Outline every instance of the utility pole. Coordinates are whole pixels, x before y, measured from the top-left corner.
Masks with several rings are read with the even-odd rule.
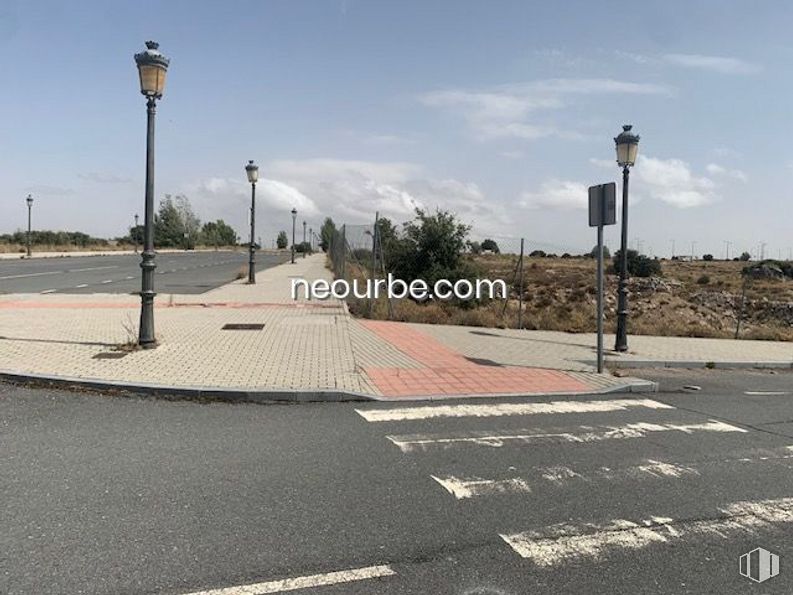
[[[691,261],[694,262],[695,258],[695,247],[697,242],[696,241],[692,241],[691,244]]]
[[[671,241],[671,258],[674,259],[675,255],[675,241],[673,238]]]
[[[765,242],[761,242],[760,247],[760,260],[764,260],[765,259],[764,254],[765,256],[765,248],[767,244]]]
[[[727,240],[724,241],[724,242],[726,246],[725,260],[729,261],[730,257],[730,247],[732,242]]]

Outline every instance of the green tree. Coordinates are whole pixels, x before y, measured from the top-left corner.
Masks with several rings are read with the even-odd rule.
[[[327,217],[323,223],[320,230],[320,246],[323,251],[327,252],[331,244],[332,239],[336,232],[336,228],[335,224],[331,218]]]
[[[472,266],[463,258],[470,227],[459,222],[451,212],[438,210],[432,214],[417,208],[414,220],[404,225],[404,232],[389,254],[386,255],[386,266],[394,275],[408,282],[419,278],[423,279],[430,285],[443,278],[453,281],[473,276]]]
[[[286,231],[279,231],[276,241],[277,247],[280,250],[286,249],[288,245],[288,237]]]
[[[222,246],[234,246],[237,242],[237,235],[234,229],[221,219],[214,222],[206,222],[201,229],[200,236],[202,242],[207,245]]]
[[[491,251],[492,253],[499,254],[500,252],[499,248],[497,244],[494,240],[488,238],[482,241],[481,246],[482,251]]]
[[[750,253],[746,252],[744,252],[739,256],[740,261],[744,261],[745,262],[750,260],[752,258],[751,257]]]
[[[160,247],[182,247],[184,244],[184,225],[182,221],[180,213],[171,195],[165,195],[165,197],[160,203],[158,212],[155,216],[155,246]]]

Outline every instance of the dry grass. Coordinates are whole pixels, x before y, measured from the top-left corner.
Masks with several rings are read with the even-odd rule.
[[[630,332],[636,334],[697,337],[732,338],[735,333],[744,278],[740,273],[747,263],[730,261],[691,262],[662,261],[663,284],[655,289],[645,280],[632,280],[630,287]],[[525,258],[522,328],[574,332],[593,332],[595,328],[595,260],[581,258]],[[371,304],[364,300],[350,299],[350,309],[356,316],[426,323],[509,328],[518,328],[518,286],[513,275],[518,258],[513,255],[486,255],[474,259],[490,279],[504,278],[512,292],[506,308],[501,300],[465,308],[444,302],[415,303],[409,300],[394,301],[391,313],[384,298]],[[746,286],[745,312],[741,325],[741,338],[769,340],[793,340],[793,314],[789,317],[784,313],[788,303],[793,313],[793,280],[751,280]],[[613,332],[616,326],[616,299],[617,277],[606,275],[605,327],[607,332]],[[350,271],[364,279],[360,271]]]

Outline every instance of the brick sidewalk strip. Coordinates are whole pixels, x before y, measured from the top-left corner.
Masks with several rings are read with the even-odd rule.
[[[591,391],[590,386],[560,371],[502,366],[494,362],[490,364],[477,363],[450,349],[431,337],[405,324],[379,321],[362,321],[363,325],[425,367],[417,369],[385,368],[365,368],[366,373],[384,396],[406,396],[476,394],[571,393]]]

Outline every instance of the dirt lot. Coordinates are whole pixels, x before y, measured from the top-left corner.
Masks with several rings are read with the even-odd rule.
[[[740,273],[747,263],[730,261],[662,261],[663,277],[631,279],[629,286],[630,332],[637,334],[704,337],[734,337],[743,300],[743,313],[740,329],[740,338],[775,340],[793,340],[793,281],[786,279],[752,279],[745,283],[745,297],[742,301],[745,279]],[[590,332],[595,330],[595,260],[586,258],[526,258],[524,268],[524,304],[522,323],[523,328],[574,332]],[[405,300],[393,303],[390,314],[393,319],[418,322],[516,328],[518,324],[518,284],[514,274],[517,256],[488,255],[475,258],[487,278],[503,278],[513,289],[508,303],[497,301],[465,308],[440,303],[418,304]],[[613,332],[616,322],[616,275],[606,275],[606,330]],[[383,299],[370,307],[366,302],[350,303],[351,310],[358,315],[384,319],[389,317],[388,303]]]

